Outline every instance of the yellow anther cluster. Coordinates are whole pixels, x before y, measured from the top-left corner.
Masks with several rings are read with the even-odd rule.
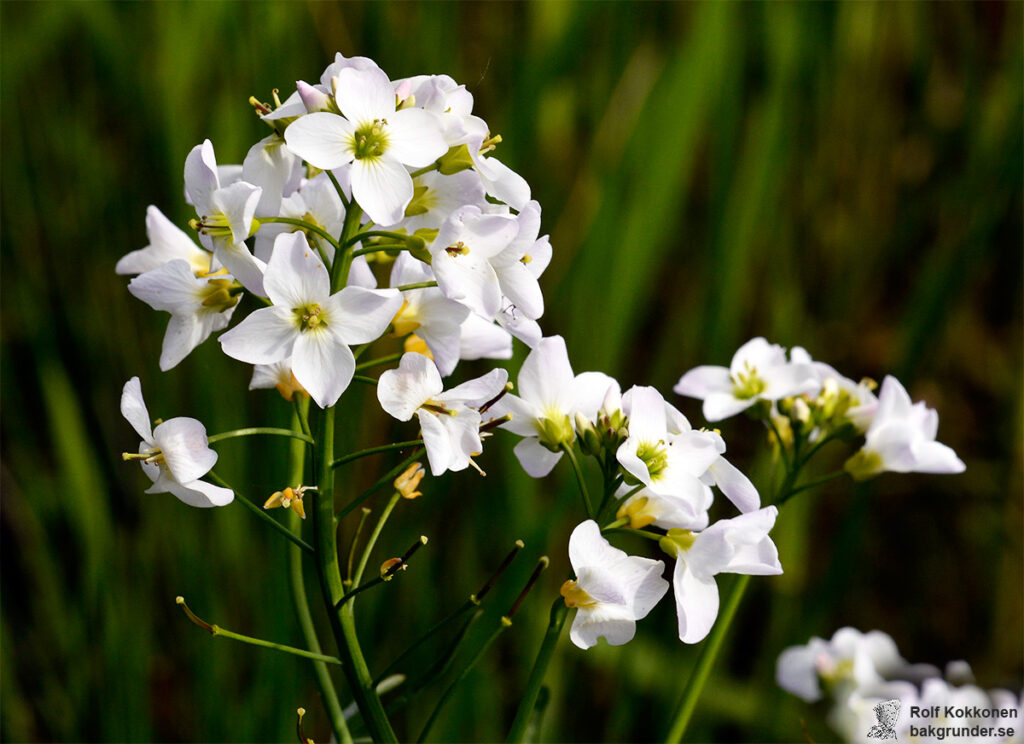
[[[586,608],[596,605],[597,601],[586,592],[578,586],[577,582],[573,580],[566,580],[560,589],[560,592],[563,597],[566,604],[569,608]]]

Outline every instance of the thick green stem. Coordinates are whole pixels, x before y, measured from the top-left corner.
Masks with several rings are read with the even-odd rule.
[[[227,431],[207,437],[210,444],[228,439],[256,435],[272,435],[288,437],[301,440],[308,443],[314,442],[309,434],[289,429],[270,427],[250,427]]]
[[[568,608],[560,595],[553,604],[550,613],[548,627],[531,671],[527,686],[510,729],[505,742],[523,742],[545,675],[566,620]]]
[[[294,608],[306,646],[315,653],[321,653],[321,648],[311,613],[303,575],[302,551],[294,546],[289,548],[288,560],[289,566],[289,581]],[[340,744],[351,744],[352,740],[334,684],[327,667],[323,661],[313,660],[314,673],[335,737]],[[301,483],[304,478],[305,444],[301,441],[292,441],[290,452],[289,483]],[[308,418],[309,398],[300,399],[296,397],[296,410],[293,416],[293,426],[300,425],[308,434]],[[290,515],[290,527],[297,537],[301,536],[302,521],[293,510]]]
[[[681,700],[675,712],[671,726],[665,740],[667,744],[678,744],[682,739],[721,646],[731,624],[750,579],[750,575],[740,575],[733,587],[710,634],[704,644],[696,665],[691,673]]]

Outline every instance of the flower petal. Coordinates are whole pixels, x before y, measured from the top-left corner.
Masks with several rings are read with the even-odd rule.
[[[120,409],[123,416],[131,425],[138,435],[147,443],[152,443],[153,439],[152,426],[148,411],[142,396],[140,379],[135,376],[124,384],[121,398]]]
[[[291,316],[291,311],[277,307],[267,307],[258,309],[245,318],[239,325],[222,335],[218,339],[227,355],[238,360],[254,364],[271,364],[288,359],[292,354],[293,346],[299,334],[299,330]]]
[[[358,128],[377,119],[389,118],[395,114],[396,104],[395,89],[387,75],[378,68],[357,69],[349,67],[340,70],[335,78],[335,98],[342,115]]]
[[[187,505],[200,508],[208,508],[227,505],[235,498],[232,490],[197,480],[186,484],[180,484],[171,482],[167,483],[167,490]]]
[[[448,147],[443,137],[440,125],[436,116],[422,109],[412,108],[398,111],[388,116],[387,134],[388,138],[387,155],[410,167],[417,168],[428,166],[447,152]]]
[[[311,165],[324,170],[333,170],[350,162],[354,159],[353,142],[354,126],[336,113],[318,112],[303,116],[290,124],[285,131],[285,140],[290,150]]]
[[[275,306],[291,310],[315,303],[325,303],[330,295],[330,277],[317,252],[311,248],[303,232],[278,234],[264,277],[263,285],[268,296]]]
[[[329,326],[319,331],[301,333],[295,343],[292,358],[293,372],[297,380],[321,408],[326,408],[334,405],[351,382],[355,368],[355,360],[352,352],[340,334]]]
[[[179,483],[186,483],[197,480],[211,469],[218,459],[217,453],[209,447],[205,426],[196,419],[185,417],[176,417],[159,424],[153,431],[153,442],[161,451],[170,472],[175,481]]]
[[[349,345],[368,343],[380,337],[386,329],[402,305],[402,296],[396,289],[372,290],[353,286],[349,286],[332,295],[329,301],[330,311],[328,323]]]
[[[537,439],[530,437],[524,439],[517,444],[513,450],[520,463],[529,476],[536,478],[541,478],[547,476],[562,456],[561,452],[555,453],[540,445]]]
[[[378,224],[391,225],[400,221],[414,194],[413,180],[404,166],[396,160],[385,156],[377,158],[366,158],[353,160],[351,175],[353,197],[371,220]]]
[[[719,607],[719,594],[716,582],[713,577],[700,578],[688,569],[686,561],[678,558],[673,577],[673,585],[677,608],[679,637],[682,642],[692,644],[698,642],[707,636],[716,619]]]

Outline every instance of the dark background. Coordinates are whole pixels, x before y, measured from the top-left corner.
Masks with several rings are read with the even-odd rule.
[[[802,739],[800,717],[816,742],[832,740],[822,714],[776,689],[773,664],[781,649],[847,625],[890,632],[909,661],[969,660],[981,686],[1022,689],[1021,380],[1022,17],[1020,3],[656,4],[588,3],[2,3],[3,464],[1,738],[7,741],[292,741],[296,706],[310,708],[306,732],[320,742],[330,737],[309,668],[303,661],[209,637],[187,622],[172,602],[181,593],[203,617],[232,629],[286,643],[302,643],[287,590],[285,544],[235,505],[208,513],[187,508],[169,495],[146,496],[144,475],[119,459],[138,439],[117,411],[121,385],[138,373],[153,417],[196,416],[213,432],[249,425],[287,425],[289,407],[272,393],[247,393],[248,370],[208,342],[169,374],[156,365],[166,317],[132,298],[112,269],[118,256],[145,244],[144,209],[154,203],[181,226],[192,216],[182,197],[183,157],[208,136],[221,163],[237,162],[266,131],[246,102],[318,77],[336,51],[373,57],[392,77],[445,72],[470,87],[479,113],[504,140],[497,154],[530,182],[556,253],[542,283],[547,299],[544,332],[565,335],[575,370],[605,370],[624,384],[654,384],[699,425],[699,405],[669,392],[681,373],[698,364],[726,364],[736,347],[754,334],[806,349],[851,377],[895,375],[941,413],[940,435],[968,464],[961,476],[888,475],[861,486],[838,480],[787,505],[774,532],[786,574],[754,582],[690,730],[691,740],[790,741]],[[423,498],[400,505],[378,551],[397,555],[421,532],[432,539],[407,575],[362,599],[358,624],[371,667],[379,670],[405,643],[476,589],[517,537],[528,547],[500,586],[484,625],[506,609],[540,553],[550,553],[553,566],[508,630],[469,678],[433,731],[438,740],[491,740],[504,737],[567,564],[567,535],[582,517],[570,473],[563,464],[544,482],[525,477],[511,455],[512,438],[498,435],[481,458],[487,478],[469,471],[425,482]],[[553,694],[544,739],[638,741],[661,739],[698,651],[677,642],[674,609],[666,599],[626,647],[580,651],[563,639],[548,679]],[[217,470],[255,500],[284,485],[285,448],[281,441],[225,441]],[[344,398],[339,450],[409,438],[360,387]],[[763,483],[768,471],[765,442],[753,423],[740,417],[722,424],[732,460]],[[340,474],[346,500],[397,460],[379,456]],[[400,736],[415,736],[442,688],[434,687],[396,724]],[[838,447],[814,467],[828,473],[846,456]],[[465,365],[457,380],[484,372],[486,365]]]

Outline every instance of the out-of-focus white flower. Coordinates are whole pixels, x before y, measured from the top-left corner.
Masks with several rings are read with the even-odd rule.
[[[807,351],[801,347],[793,347],[790,351],[790,359],[793,364],[809,366],[819,383],[819,390],[816,398],[812,400],[818,410],[818,415],[825,419],[837,419],[849,421],[860,432],[865,432],[870,425],[877,406],[877,399],[873,392],[876,383],[866,379],[858,383],[842,375],[828,364],[813,360]],[[840,422],[833,421],[833,425]]]
[[[575,527],[569,541],[569,557],[577,579],[564,582],[561,591],[567,605],[577,610],[570,631],[570,638],[576,646],[585,649],[595,646],[602,635],[610,645],[623,645],[633,638],[637,620],[644,618],[667,592],[668,582],[663,579],[664,562],[628,555],[623,551],[613,547],[603,538],[596,522],[588,520]]]
[[[417,353],[411,352],[404,354],[397,369],[385,371],[378,380],[377,395],[383,409],[398,420],[409,421],[415,414],[419,421],[432,474],[436,476],[448,470],[458,471],[470,466],[471,457],[483,451],[479,431],[481,416],[477,408],[498,395],[507,382],[507,371],[496,369],[481,377],[464,383],[445,392],[439,371],[431,359]]]
[[[770,506],[731,519],[719,520],[700,533],[693,533],[687,530],[670,530],[661,543],[663,549],[676,555],[673,584],[677,607],[679,638],[686,643],[696,643],[706,637],[716,619],[719,607],[719,595],[715,576],[721,573],[733,573],[755,575],[775,575],[783,573],[776,547],[768,535],[775,522],[777,511],[776,507]]]
[[[788,363],[785,351],[781,346],[770,344],[761,336],[744,343],[734,355],[729,368],[709,365],[696,367],[683,375],[673,390],[678,394],[703,400],[703,415],[709,421],[718,421],[739,413],[760,401],[774,401],[787,397],[816,391],[819,384],[810,365]]]
[[[574,419],[579,412],[585,420],[593,420],[609,387],[615,381],[604,373],[590,372],[574,375],[569,362],[564,340],[558,335],[541,340],[524,361],[518,376],[518,395],[506,395],[491,409],[496,416],[511,414],[513,418],[502,427],[524,438],[513,451],[528,474],[537,478],[546,476],[562,456],[561,447],[571,445],[575,438]]]
[[[308,397],[308,393],[297,380],[292,371],[290,360],[286,360],[267,365],[259,364],[254,365],[254,370],[249,386],[250,390],[275,388],[285,400],[291,402],[296,394]]]
[[[198,480],[217,462],[217,454],[209,446],[204,425],[196,419],[185,417],[175,417],[162,422],[153,428],[142,394],[139,377],[133,377],[124,385],[120,405],[121,413],[142,439],[139,446],[139,458],[126,455],[125,459],[139,459],[143,470],[154,483],[145,493],[160,493],[169,492],[188,505],[199,507],[223,506],[231,502],[234,496],[233,491]]]
[[[883,382],[876,410],[866,434],[866,439],[862,449],[846,462],[845,468],[856,480],[863,480],[885,472],[961,473],[966,467],[951,448],[936,441],[938,413],[921,402],[913,404],[904,387],[893,376],[887,376]]]
[[[879,683],[896,675],[907,666],[892,638],[883,632],[877,630],[863,633],[851,626],[838,629],[829,641],[814,637],[806,645],[787,648],[779,657],[776,667],[776,680],[780,687],[810,703],[822,699],[822,683],[832,691],[844,686],[859,688]]]
[[[402,302],[397,290],[371,290],[350,286],[331,295],[329,275],[318,255],[308,244],[302,232],[278,236],[267,270],[265,286],[273,306],[257,310],[219,339],[225,352],[234,358],[254,364],[268,364],[289,360],[295,377],[320,407],[332,406],[350,383],[355,370],[355,360],[349,345],[372,342],[384,332]]]

